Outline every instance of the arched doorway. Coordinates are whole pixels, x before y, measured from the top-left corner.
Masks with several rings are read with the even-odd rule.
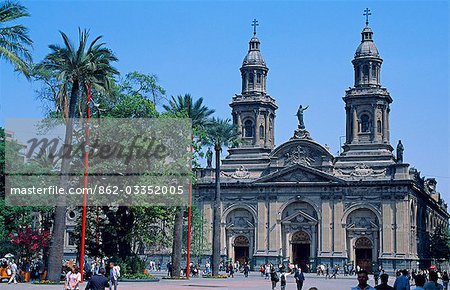
[[[249,240],[247,237],[243,236],[239,236],[234,239],[233,247],[234,245],[234,252],[235,256],[234,257],[234,261],[239,261],[239,264],[242,265],[249,260],[249,255],[250,245]]]
[[[255,220],[251,211],[246,208],[240,207],[235,207],[226,213],[224,221],[226,222],[225,230],[226,240],[226,246],[227,258],[241,263],[246,261],[251,262],[253,258],[255,239]]]
[[[371,264],[372,264],[372,260],[373,244],[372,242],[369,238],[365,237],[359,237],[355,242],[355,259],[356,265],[370,273],[372,269]]]
[[[303,271],[307,271],[307,265],[309,262],[311,245],[311,241],[310,237],[306,232],[302,231],[298,231],[293,234],[291,239],[292,251],[293,262],[301,267]]]

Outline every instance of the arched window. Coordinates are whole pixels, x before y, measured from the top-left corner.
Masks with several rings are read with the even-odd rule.
[[[264,126],[261,124],[259,127],[259,131],[260,139],[264,139]]]
[[[253,84],[254,82],[254,75],[255,74],[251,73],[249,75],[249,84]]]
[[[369,132],[370,130],[370,119],[368,115],[367,114],[363,114],[362,116],[361,114],[361,132]]]
[[[245,120],[244,127],[244,132],[245,132],[244,136],[247,137],[253,137],[253,122],[251,120],[247,120],[246,122]]]
[[[377,131],[380,135],[382,132],[381,122],[379,119],[377,122]]]
[[[261,73],[257,73],[257,83],[260,84],[261,82]]]
[[[369,67],[368,65],[364,65],[363,68],[363,76],[364,80],[368,80],[369,76]]]
[[[377,69],[378,69],[376,64],[372,64],[372,79],[375,80],[377,79],[377,75],[378,73]]]

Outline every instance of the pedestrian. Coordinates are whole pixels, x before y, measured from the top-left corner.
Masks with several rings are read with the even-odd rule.
[[[249,272],[249,266],[247,262],[245,262],[243,266],[244,277],[246,277],[247,279]]]
[[[368,278],[368,272],[365,270],[361,270],[357,272],[358,285],[355,287],[351,288],[351,290],[374,290],[376,289],[367,284]]]
[[[110,284],[109,289],[112,290],[114,285],[114,290],[117,290],[118,282],[119,277],[120,279],[120,268],[117,264],[117,263],[110,262]]]
[[[414,290],[424,290],[424,285],[426,281],[426,277],[423,274],[419,274],[415,276],[415,282],[416,288],[415,286]]]
[[[394,289],[397,290],[410,290],[410,284],[408,276],[408,270],[405,269],[401,271],[401,275],[399,275],[396,279],[394,283]]]
[[[380,290],[394,290],[394,287],[387,285],[389,277],[387,273],[386,275],[385,273],[380,275],[381,284],[376,286],[375,285],[375,289]]]
[[[9,270],[11,271],[11,276],[8,282],[9,285],[12,282],[14,282],[14,284],[18,284],[17,283],[16,277],[18,269],[16,262],[15,264],[15,261],[12,261],[9,266]]]
[[[330,268],[328,264],[326,266],[325,272],[326,271],[325,279],[326,277],[326,279],[329,278],[330,274],[329,276],[329,272]]]
[[[272,290],[274,290],[276,288],[276,284],[279,282],[279,278],[277,273],[276,272],[274,267],[272,266],[271,265],[270,272],[270,278],[272,285]]]
[[[229,263],[229,277],[235,278],[234,277],[234,270],[233,263]]]
[[[172,265],[170,261],[169,261],[166,266],[167,268],[168,274],[166,274],[170,277],[172,277]]]
[[[69,273],[67,277],[68,279],[68,284],[66,289],[73,290],[79,290],[79,284],[81,281],[81,274],[79,269],[77,266],[73,266],[75,267],[72,267],[70,274]]]
[[[267,263],[265,266],[265,275],[266,275],[265,279],[269,279],[270,277],[270,267]]]
[[[108,286],[109,288],[109,282],[107,278],[105,276],[106,272],[104,268],[100,268],[98,272],[94,275],[92,277],[88,282],[85,289],[94,290],[105,290]]]
[[[282,274],[281,272],[280,279],[281,290],[285,290],[286,288],[286,273],[283,272]]]
[[[302,271],[301,267],[296,266],[295,271],[294,277],[296,282],[297,288],[297,290],[302,290],[303,285],[305,278],[305,277]]]
[[[444,289],[443,285],[442,285],[437,282],[438,280],[438,276],[437,272],[433,271],[430,271],[429,276],[429,281],[426,283],[425,283],[423,288],[426,290],[442,290]]]
[[[443,286],[445,290],[448,290],[449,280],[450,280],[447,271],[444,271],[442,276],[442,280]]]

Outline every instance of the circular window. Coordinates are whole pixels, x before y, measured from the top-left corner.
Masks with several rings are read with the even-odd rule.
[[[73,211],[71,211],[68,213],[68,217],[71,219],[75,219],[76,215],[77,214]]]

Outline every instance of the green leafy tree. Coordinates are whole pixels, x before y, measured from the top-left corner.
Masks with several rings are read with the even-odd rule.
[[[162,105],[166,112],[174,116],[191,118],[192,122],[193,134],[202,131],[208,120],[208,117],[214,113],[214,111],[203,104],[203,98],[200,98],[194,101],[190,94],[185,94],[184,96],[180,95],[176,97],[172,96],[168,105]],[[177,207],[177,208],[174,220],[173,243],[172,252],[172,262],[173,272],[175,276],[179,276],[181,269],[182,243],[183,229],[183,218],[185,209],[181,207]],[[194,143],[194,135],[192,136],[193,141]]]
[[[446,261],[450,258],[450,236],[449,229],[442,225],[438,225],[430,235],[430,255],[432,259],[434,259],[440,263]]]
[[[122,87],[126,94],[136,96],[141,96],[151,100],[155,106],[161,102],[165,97],[165,89],[158,84],[158,77],[154,74],[144,74],[134,71],[126,74],[125,79],[122,84]]]
[[[110,63],[118,61],[112,51],[105,47],[105,43],[100,43],[101,35],[88,44],[89,31],[79,29],[79,46],[75,48],[67,36],[64,32],[60,32],[64,43],[63,46],[53,44],[48,46],[51,51],[37,67],[38,70],[44,70],[48,71],[63,83],[62,89],[69,91],[68,114],[64,144],[72,145],[73,137],[73,118],[77,117],[77,107],[82,100],[80,93],[86,90],[87,86],[91,85],[93,89],[99,92],[109,92],[111,87],[111,82],[114,75],[119,73]],[[55,218],[49,254],[48,276],[50,280],[59,282],[64,240],[66,206],[56,206],[54,219]],[[64,153],[61,164],[61,186],[66,189],[69,181],[67,173],[69,172],[71,157]]]
[[[32,43],[33,43],[28,34],[28,29],[24,26],[20,24],[15,24],[9,23],[24,17],[30,16],[27,9],[19,3],[11,1],[3,1],[0,5],[0,57],[14,65],[15,69],[25,75],[29,80],[30,76],[30,63],[32,62],[32,58],[30,50],[32,49]]]
[[[229,119],[222,120],[224,119],[213,118],[209,123],[207,127],[207,132],[205,140],[204,139],[205,144],[212,145],[215,151],[215,162],[216,166],[215,171],[215,186],[216,188],[214,200],[213,215],[213,234],[212,257],[212,275],[218,275],[219,271],[220,257],[220,200],[221,200],[220,193],[220,155],[223,146],[232,146],[240,142],[240,134],[236,126],[232,124]]]

